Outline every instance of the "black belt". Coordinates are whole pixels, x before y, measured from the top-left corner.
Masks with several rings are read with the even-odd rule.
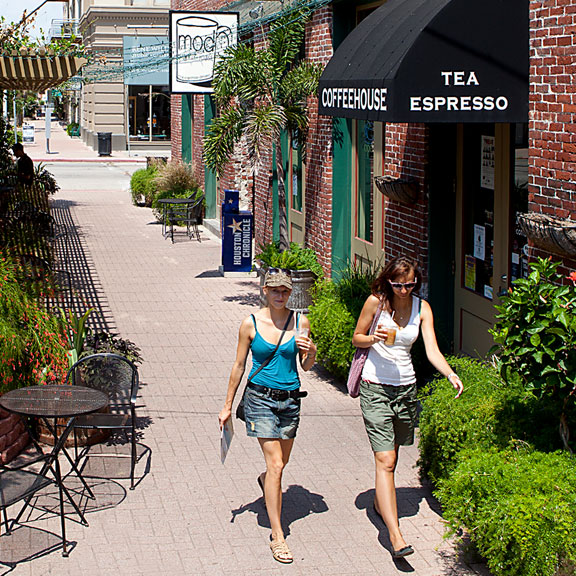
[[[248,387],[256,391],[266,395],[272,399],[276,401],[284,401],[290,398],[298,399],[304,397],[308,395],[308,391],[292,390],[283,390],[271,388],[255,384],[248,382]]]

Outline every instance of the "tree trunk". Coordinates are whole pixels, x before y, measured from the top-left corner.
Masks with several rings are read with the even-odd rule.
[[[278,206],[279,228],[279,236],[280,250],[283,251],[288,250],[290,245],[289,240],[287,220],[286,204],[285,176],[280,138],[278,138],[276,144],[276,167],[278,178]]]

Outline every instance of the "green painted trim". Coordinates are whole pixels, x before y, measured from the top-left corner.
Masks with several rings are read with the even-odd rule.
[[[211,219],[216,218],[217,214],[217,181],[216,174],[205,166],[204,175],[206,204],[205,212],[206,218]],[[204,119],[205,133],[215,115],[215,105],[210,95],[204,95]]]
[[[192,94],[183,94],[181,100],[181,153],[183,162],[189,164],[192,162]]]
[[[351,225],[352,216],[351,211],[352,171],[352,123],[351,119],[333,118],[333,155],[332,164],[333,168],[332,187],[332,254],[331,263],[333,279],[339,279],[343,270],[349,264],[352,246],[351,237],[352,230]]]

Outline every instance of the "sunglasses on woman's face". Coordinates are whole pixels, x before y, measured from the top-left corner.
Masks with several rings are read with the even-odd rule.
[[[291,271],[290,269],[280,268],[268,268],[268,274],[273,275],[280,273],[284,273],[289,276],[291,277]]]
[[[389,281],[390,286],[394,289],[396,289],[400,290],[403,288],[407,289],[405,290],[410,290],[415,288],[417,284],[415,281],[403,283],[399,282],[395,282]]]

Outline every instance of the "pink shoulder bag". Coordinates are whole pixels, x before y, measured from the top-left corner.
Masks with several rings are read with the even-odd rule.
[[[356,349],[350,368],[347,383],[347,388],[350,396],[354,398],[358,397],[362,373],[364,365],[370,349],[370,347],[364,348],[356,348]],[[381,299],[380,301],[368,334],[371,335],[375,331],[383,306]]]

